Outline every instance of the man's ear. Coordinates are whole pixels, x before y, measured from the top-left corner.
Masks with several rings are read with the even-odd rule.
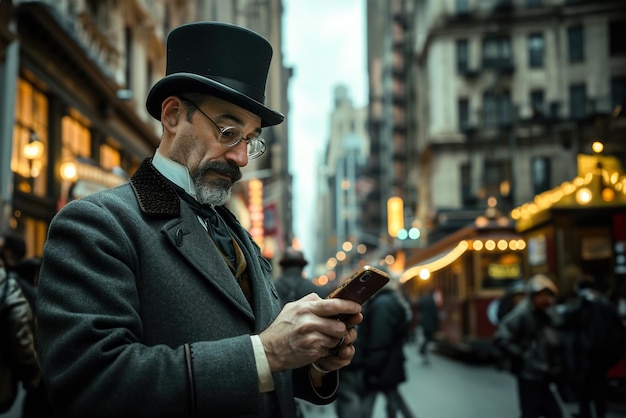
[[[180,118],[180,109],[182,104],[178,98],[174,96],[170,96],[163,101],[161,108],[161,120],[163,125],[166,130],[175,129],[179,122]]]

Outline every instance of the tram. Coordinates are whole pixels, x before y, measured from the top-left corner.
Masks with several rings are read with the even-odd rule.
[[[526,248],[526,242],[515,230],[514,224],[507,218],[489,220],[483,217],[478,219],[472,224],[432,244],[407,260],[408,267],[400,277],[404,292],[415,303],[421,295],[434,290],[440,306],[439,332],[434,336],[439,349],[487,360],[495,354],[491,339],[497,328],[497,318],[496,314],[498,302],[510,285],[524,278],[524,260]]]

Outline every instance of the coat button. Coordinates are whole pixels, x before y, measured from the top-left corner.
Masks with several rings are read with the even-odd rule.
[[[183,241],[184,233],[182,229],[178,229],[176,232],[176,245],[179,247],[181,247],[183,243]]]

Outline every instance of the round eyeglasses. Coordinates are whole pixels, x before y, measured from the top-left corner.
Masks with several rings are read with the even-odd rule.
[[[260,137],[248,138],[244,138],[242,130],[235,126],[231,126],[221,127],[210,117],[194,102],[188,99],[184,99],[193,106],[217,128],[220,133],[218,137],[218,142],[223,146],[229,148],[236,147],[243,139],[246,143],[247,147],[247,154],[249,159],[254,159],[263,155],[266,150],[266,145],[264,139]]]

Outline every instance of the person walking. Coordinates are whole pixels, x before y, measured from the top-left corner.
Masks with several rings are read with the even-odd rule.
[[[37,340],[37,325],[35,320],[36,310],[37,277],[41,261],[37,258],[26,258],[27,250],[27,243],[23,236],[16,232],[12,231],[0,235],[0,261],[4,266],[9,280],[14,280],[18,285],[23,296],[28,303],[32,318],[29,326],[32,333],[35,344]],[[22,406],[22,418],[35,418],[51,416],[52,412],[43,380],[39,379],[37,386],[25,385],[26,391]]]
[[[3,260],[0,258],[0,320],[2,336],[0,340],[0,413],[8,411],[12,407],[16,400],[18,392],[18,384],[22,384],[27,392],[34,391],[39,387],[41,380],[41,372],[35,348],[34,319],[30,306],[17,280],[6,272]]]
[[[276,288],[284,304],[301,298],[311,293],[315,293],[322,297],[326,297],[328,293],[321,288],[317,286],[310,280],[305,277],[303,271],[308,262],[304,257],[304,254],[300,251],[290,247],[285,252],[279,263],[282,269],[281,275],[278,278],[275,283]]]
[[[225,206],[248,161],[261,156],[267,150],[261,129],[282,123],[284,115],[264,105],[264,91],[273,49],[267,40],[244,27],[218,22],[197,22],[176,27],[167,37],[166,75],[149,90],[146,102],[148,113],[162,124],[162,137],[153,157],[145,160],[126,184],[70,202],[52,219],[44,249],[38,289],[39,353],[52,405],[62,417],[190,417],[195,416],[290,418],[296,415],[295,396],[315,404],[327,404],[335,400],[340,368],[348,365],[354,355],[355,325],[362,320],[361,305],[344,299],[324,300],[314,293],[282,307],[271,274],[271,267],[250,235]],[[331,318],[337,314],[349,314],[345,323]]]
[[[605,418],[607,411],[607,396],[608,388],[607,373],[616,363],[626,355],[626,327],[622,322],[616,306],[611,303],[607,297],[595,289],[595,277],[581,273],[570,292],[570,297],[565,299],[560,306],[561,328],[567,342],[565,351],[567,386],[579,407],[578,418]]]
[[[372,416],[376,398],[379,393],[383,394],[386,400],[386,414],[388,418],[394,418],[400,412],[404,418],[411,418],[415,416],[408,406],[398,389],[399,385],[406,381],[404,345],[412,318],[412,311],[410,305],[401,293],[396,281],[391,281],[389,285],[385,286],[372,297],[364,306],[365,318],[363,322],[359,327],[359,342],[363,357],[362,361],[366,394],[363,403],[362,417],[368,418]]]
[[[556,318],[552,310],[557,292],[557,286],[546,275],[538,274],[530,278],[526,287],[526,298],[517,304],[500,322],[494,336],[494,344],[510,361],[511,371],[516,377],[521,418],[558,418],[562,416],[559,404],[551,387],[562,371],[562,343],[556,327]]]
[[[431,289],[429,292],[421,296],[418,300],[418,309],[419,323],[422,333],[422,340],[419,346],[419,353],[424,364],[429,364],[429,346],[434,340],[435,333],[438,331],[439,325],[439,320],[437,304],[435,299],[436,289]]]

